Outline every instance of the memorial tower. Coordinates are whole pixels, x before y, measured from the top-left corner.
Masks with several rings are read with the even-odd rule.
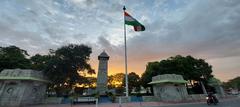
[[[104,51],[98,56],[99,64],[98,69],[97,84],[97,93],[98,91],[100,95],[105,94],[105,92],[109,89],[107,88],[108,78],[108,63],[109,57],[105,51]]]

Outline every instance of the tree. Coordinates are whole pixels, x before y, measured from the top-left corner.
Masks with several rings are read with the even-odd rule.
[[[147,65],[145,72],[142,74],[142,76],[140,80],[141,86],[142,84],[144,88],[149,87],[152,85],[147,84],[152,81],[152,77],[158,75],[159,70],[160,72],[159,62],[149,62]]]
[[[51,59],[51,55],[43,55],[37,54],[33,56],[30,58],[32,64],[31,69],[43,71],[46,69],[47,65]]]
[[[149,87],[148,83],[151,82],[152,77],[155,76],[163,74],[178,74],[182,75],[185,80],[193,81],[191,80],[198,81],[204,81],[204,84],[209,78],[214,77],[211,75],[212,71],[212,66],[210,65],[202,59],[196,59],[191,56],[188,56],[184,57],[180,55],[176,55],[178,56],[168,58],[167,60],[163,60],[159,62],[150,62],[148,63],[145,71],[142,75],[141,82],[144,87]]]
[[[113,75],[109,75],[111,76],[108,76],[108,83],[107,84],[109,89],[111,89],[115,88],[115,86],[113,80]]]
[[[88,80],[86,84],[88,84],[88,87],[91,88],[96,88],[96,86],[97,78],[95,77],[87,77],[87,81]]]
[[[109,88],[112,88],[123,87],[124,83],[123,85],[123,79],[124,81],[125,74],[121,73],[117,73],[117,74],[109,76],[108,79],[108,84]]]
[[[70,45],[59,48],[55,51],[51,50],[49,60],[46,68],[44,71],[45,75],[52,81],[53,85],[51,86],[60,88],[62,87],[66,89],[68,88],[72,88],[76,83],[80,83],[86,81],[87,78],[84,77],[79,74],[81,72],[85,72],[85,71],[91,74],[95,73],[95,71],[93,70],[88,62],[92,51],[90,47],[83,45],[78,45],[70,44]]]
[[[235,77],[237,78],[234,78],[230,80],[227,82],[223,83],[223,86],[227,89],[233,88],[236,89],[240,89],[240,77]]]
[[[125,75],[126,74],[121,73],[117,73],[117,74],[109,76],[108,79],[108,86],[111,90],[113,87],[116,91],[116,94],[122,95],[124,91],[124,86],[123,82]]]
[[[128,74],[128,85],[129,93],[131,93],[134,87],[135,88],[138,90],[140,90],[140,82],[139,84],[140,79],[139,75],[135,74],[137,73],[132,72]],[[123,84],[125,84],[125,77],[123,80]]]
[[[30,60],[25,57],[29,56],[26,50],[20,49],[19,47],[13,46],[9,46],[7,47],[0,47],[0,71],[2,71],[4,69],[13,69],[17,68],[26,69],[30,68],[31,66]]]

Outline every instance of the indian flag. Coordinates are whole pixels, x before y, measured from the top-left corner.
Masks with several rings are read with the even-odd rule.
[[[126,12],[124,12],[125,22],[125,24],[133,26],[135,31],[144,31],[145,29],[145,27],[134,18]]]

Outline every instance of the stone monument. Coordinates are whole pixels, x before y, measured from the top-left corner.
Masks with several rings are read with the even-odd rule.
[[[30,104],[36,104],[43,103],[47,84],[45,83],[49,82],[45,79],[44,78],[42,72],[38,71],[31,70],[15,69],[4,69],[0,74],[0,105],[1,107],[8,106],[22,106]]]
[[[217,95],[218,94],[219,94],[221,98],[222,97],[225,97],[225,93],[223,88],[222,85],[221,81],[213,77],[209,79],[208,84],[210,86],[214,87]]]
[[[104,51],[98,56],[99,64],[98,69],[97,84],[97,90],[95,91],[99,92],[100,96],[101,95],[105,94],[106,91],[108,91],[107,84],[108,80],[107,82],[108,78],[108,63],[109,57],[105,51]]]
[[[181,75],[171,74],[163,74],[165,75],[160,75],[153,77],[152,78],[152,82],[148,83],[153,85],[154,96],[158,98],[159,100],[164,101],[181,101],[186,99],[188,95],[185,84],[188,82],[186,81],[185,81]]]

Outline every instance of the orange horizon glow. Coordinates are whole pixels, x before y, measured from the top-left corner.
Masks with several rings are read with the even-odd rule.
[[[131,60],[133,59],[128,60],[128,73],[133,72],[134,72],[140,76],[141,78],[142,72],[143,74],[146,68],[147,63],[150,62],[157,61],[161,61],[156,59],[163,59],[161,58],[155,58],[152,56],[148,56],[141,59],[138,59],[142,61]],[[213,66],[212,71],[213,69],[213,73],[212,74],[217,78],[224,82],[226,82],[231,79],[232,79],[240,75],[240,73],[232,72],[231,71],[231,75],[229,75],[229,72],[226,72],[222,71],[221,66],[223,62],[219,64],[218,65],[219,61],[214,59],[215,60],[206,60],[209,64]],[[108,64],[108,76],[113,75],[117,73],[124,73],[125,75],[124,62],[123,60],[114,60],[116,59],[110,57]],[[93,60],[91,60],[90,63],[91,64],[93,69],[95,69],[96,74],[94,74],[91,76],[97,77],[98,67],[98,63],[99,63],[97,59]],[[240,70],[235,70],[238,71]],[[165,57],[164,59],[166,59]],[[225,70],[224,68],[223,70]],[[155,59],[157,60],[154,60]]]

